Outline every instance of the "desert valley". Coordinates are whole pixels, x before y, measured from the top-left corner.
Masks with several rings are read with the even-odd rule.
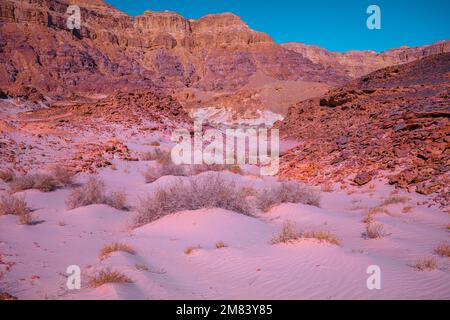
[[[240,18],[232,13],[212,14],[193,21],[173,12],[146,11],[135,18],[100,0],[77,0],[82,19],[81,30],[67,30],[67,0],[7,0],[0,2],[0,300],[19,299],[270,299],[450,299],[450,40],[446,40],[420,47],[402,47],[378,53],[371,51],[330,52],[319,47],[293,42],[280,44],[264,33],[254,31]],[[203,119],[203,130],[217,129],[224,133],[227,128],[264,129],[279,133],[278,171],[273,175],[261,174],[261,163],[174,164],[174,132],[182,130],[195,137],[195,118]],[[371,287],[371,273],[382,275]],[[240,150],[249,161],[249,145]],[[201,150],[213,142],[203,139]],[[273,142],[267,146],[269,153],[276,148]]]

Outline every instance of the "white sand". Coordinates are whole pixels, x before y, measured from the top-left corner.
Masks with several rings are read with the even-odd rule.
[[[407,193],[408,203],[389,206],[390,215],[380,213],[375,216],[376,221],[383,223],[388,236],[381,239],[367,240],[362,236],[365,226],[361,221],[367,208],[378,205],[393,189],[379,182],[373,191],[365,187],[348,196],[348,190],[323,194],[321,208],[297,204],[283,204],[266,213],[258,213],[257,217],[250,217],[220,209],[205,209],[192,212],[181,212],[134,230],[130,227],[133,211],[119,211],[104,205],[95,205],[67,211],[64,201],[71,190],[59,190],[50,194],[33,190],[22,193],[34,210],[33,215],[43,222],[34,226],[19,226],[14,216],[0,216],[0,261],[14,264],[0,282],[0,288],[22,299],[423,299],[450,299],[450,260],[434,254],[435,246],[449,240],[446,225],[450,222],[449,216],[440,210],[416,205],[427,198]],[[101,174],[110,190],[123,190],[128,193],[130,206],[136,206],[139,197],[151,192],[159,184],[166,183],[176,178],[164,177],[153,184],[146,185],[141,173],[150,162],[117,162],[118,170],[102,169]],[[335,234],[343,241],[340,247],[315,240],[302,240],[289,244],[271,245],[271,240],[279,231],[284,221],[291,221],[303,230],[326,230]],[[132,284],[108,284],[95,289],[87,287],[88,280],[95,272],[106,267],[120,271],[133,280]],[[116,253],[100,262],[99,253],[103,246],[118,241],[128,244],[136,250],[136,254]],[[82,270],[83,289],[70,291],[66,287],[66,268],[70,265],[79,265]],[[378,265],[381,269],[382,290],[367,290],[366,281],[369,276],[366,272],[369,265]],[[420,258],[434,257],[438,263],[437,269],[430,271],[418,271],[410,266]],[[259,186],[272,180],[226,174],[234,179]],[[188,256],[184,251],[189,246],[200,247]],[[227,248],[217,249],[214,245],[220,241],[226,242]],[[402,213],[402,208],[408,205],[414,207],[410,213]]]

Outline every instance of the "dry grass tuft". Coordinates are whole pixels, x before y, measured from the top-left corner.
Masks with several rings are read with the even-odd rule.
[[[437,267],[437,262],[435,258],[426,258],[416,261],[415,264],[411,267],[413,267],[419,271],[431,271],[436,269]]]
[[[32,213],[24,213],[18,216],[18,223],[21,225],[34,225],[35,223],[35,222],[31,214]]]
[[[240,189],[240,193],[245,197],[254,197],[258,195],[258,193],[254,188],[250,187],[243,187]]]
[[[406,206],[402,209],[402,213],[407,214],[407,213],[411,213],[414,207],[412,206]]]
[[[443,257],[450,257],[450,245],[448,244],[440,244],[435,250],[436,253]]]
[[[167,164],[172,163],[171,154],[172,153],[168,150],[164,150],[160,148],[155,148],[154,150],[147,152],[142,153],[141,156],[141,160],[144,161],[156,161],[161,164]]]
[[[272,239],[271,243],[273,244],[288,243],[299,240],[302,236],[301,232],[297,229],[295,225],[290,222],[285,222],[283,225],[281,230],[279,234]]]
[[[320,241],[321,242],[326,242],[339,246],[341,245],[341,241],[337,237],[337,236],[327,231],[308,231],[310,232],[305,232],[302,234],[302,238],[312,238]]]
[[[376,206],[378,207],[369,208],[367,212],[367,214],[373,215],[380,214],[380,213],[390,215],[390,211],[385,208],[381,206]]]
[[[401,196],[395,193],[391,193],[386,199],[385,198],[381,204],[381,206],[386,206],[396,204],[405,203],[411,199],[405,196]]]
[[[227,245],[222,241],[220,241],[216,243],[215,246],[217,249],[222,249],[228,247],[228,245]]]
[[[320,194],[315,190],[305,185],[295,181],[283,181],[268,190],[264,190],[257,196],[257,200],[258,206],[262,211],[267,212],[272,208],[283,203],[301,203],[305,204],[320,207]]]
[[[251,205],[241,193],[239,189],[234,182],[226,179],[218,174],[208,174],[201,176],[189,177],[188,179],[179,181],[160,188],[160,189],[144,198],[140,202],[135,219],[135,226],[138,227],[150,223],[167,215],[186,210],[196,210],[204,208],[220,208],[232,211],[246,215],[251,215]]]
[[[107,204],[112,207],[118,210],[127,210],[127,195],[125,192],[119,191],[113,191],[115,192],[111,192],[107,198]]]
[[[329,182],[322,184],[321,189],[323,192],[330,193],[334,191],[334,188],[333,183]]]
[[[136,252],[131,246],[130,246],[126,244],[117,242],[109,245],[106,245],[101,251],[99,255],[100,260],[104,260],[111,256],[112,253],[117,252],[125,252],[135,256]]]
[[[133,281],[125,275],[121,273],[118,271],[112,271],[112,270],[108,268],[103,270],[102,270],[97,274],[90,279],[89,283],[90,287],[95,288],[97,288],[105,284],[112,283],[121,284],[132,283]]]
[[[369,239],[378,239],[386,236],[386,234],[384,230],[384,225],[380,223],[375,222],[373,223],[368,223],[366,226],[366,230],[364,234],[365,237]]]
[[[185,254],[188,255],[189,255],[195,252],[195,251],[200,249],[200,246],[191,246],[187,248],[184,251]]]
[[[176,165],[171,163],[167,163],[169,164],[160,165],[156,167],[151,167],[143,174],[146,183],[152,183],[164,176],[187,176],[186,172],[185,167],[184,167],[180,165]]]
[[[54,166],[49,174],[44,174],[40,173],[36,174],[27,174],[19,176],[15,176],[11,181],[10,188],[11,192],[14,193],[26,190],[33,189],[37,189],[43,192],[51,192],[59,188],[63,188],[72,184],[74,175],[71,171],[66,168],[59,166]]]
[[[19,216],[26,215],[30,213],[30,210],[26,201],[23,197],[18,197],[13,195],[7,194],[1,194],[0,197],[0,215],[14,215]]]
[[[335,235],[327,231],[309,231],[303,232],[299,231],[295,225],[291,222],[285,222],[282,227],[280,233],[272,239],[271,244],[289,243],[301,239],[315,239],[321,242],[325,242],[336,245],[341,246],[341,241]]]
[[[69,195],[66,201],[67,206],[71,209],[73,209],[94,204],[104,204],[106,200],[105,193],[105,185],[104,181],[99,178],[95,177],[91,177],[84,185],[73,190]]]

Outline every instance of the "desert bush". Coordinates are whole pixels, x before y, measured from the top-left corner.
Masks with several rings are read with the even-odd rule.
[[[167,164],[172,163],[171,154],[172,153],[168,150],[164,150],[159,148],[155,148],[154,150],[147,152],[142,153],[141,156],[141,160],[146,161],[156,161],[161,164]]]
[[[340,246],[341,242],[337,237],[337,236],[327,231],[308,231],[303,233],[302,234],[302,238],[313,239],[315,239],[321,242],[327,242],[335,245]]]
[[[18,197],[13,195],[7,194],[1,194],[0,197],[0,215],[12,215],[21,216],[26,215],[30,213],[30,210],[27,203],[23,197]]]
[[[29,173],[24,175],[19,176],[15,176],[12,180],[10,185],[10,189],[13,193],[26,190],[33,189],[37,189],[43,192],[50,192],[62,187],[65,187],[72,184],[73,174],[67,169],[60,166],[56,166],[52,168],[51,173],[47,174],[41,173],[33,174]]]
[[[195,251],[200,249],[200,246],[189,246],[191,247],[187,247],[184,251],[185,254],[188,255],[189,255],[195,252]]]
[[[125,192],[119,191],[113,191],[107,196],[106,200],[106,204],[118,210],[126,210],[127,208],[127,195]]]
[[[27,212],[29,213],[24,213],[19,215],[18,218],[18,223],[22,225],[32,225],[34,224],[34,220],[31,214],[31,213]]]
[[[152,183],[164,176],[186,176],[185,168],[183,166],[170,163],[168,164],[160,165],[156,167],[151,167],[143,174],[145,179],[146,183]]]
[[[217,249],[222,249],[228,247],[223,241],[220,241],[216,243],[215,246]]]
[[[257,200],[258,206],[262,211],[267,212],[273,207],[283,203],[301,203],[309,205],[318,206],[320,205],[320,194],[315,190],[305,185],[298,182],[292,181],[283,181],[268,190],[264,190],[257,195]]]
[[[99,255],[100,260],[104,260],[111,256],[112,253],[117,252],[125,252],[135,256],[136,252],[131,246],[130,246],[126,244],[117,242],[103,247]]]
[[[105,204],[107,200],[105,193],[105,183],[100,179],[96,177],[91,177],[84,185],[75,189],[71,192],[66,200],[67,206],[71,209],[73,209],[94,204]]]
[[[387,209],[381,206],[376,206],[378,207],[373,207],[368,209],[367,212],[368,215],[375,215],[381,213],[389,215],[390,213]]]
[[[401,196],[395,193],[393,193],[387,197],[381,204],[381,206],[386,206],[395,204],[404,203],[410,200],[411,199],[405,196]]]
[[[15,176],[14,178],[11,182],[9,186],[10,189],[12,193],[20,192],[21,191],[28,190],[33,188],[35,184],[35,179],[34,175],[30,174],[25,174],[27,175]]]
[[[322,184],[321,188],[323,192],[325,192],[329,193],[334,191],[334,188],[332,183],[328,182],[323,184]]]
[[[435,250],[436,253],[443,257],[450,257],[450,245],[448,244],[440,244]]]
[[[10,182],[14,179],[15,175],[14,171],[10,169],[3,169],[5,170],[0,170],[0,180],[3,180],[5,182]]]
[[[413,208],[412,206],[406,206],[402,209],[402,213],[406,213],[404,214],[410,213],[412,212]]]
[[[243,187],[240,189],[240,193],[245,197],[253,197],[258,195],[258,193],[254,188],[250,187]]]
[[[73,184],[73,179],[75,175],[73,171],[72,171],[66,167],[59,165],[54,165],[51,170],[51,174],[58,184],[58,187],[64,187],[69,186]]]
[[[51,192],[55,190],[56,190],[59,185],[55,178],[50,175],[42,174],[38,174],[33,176],[34,182],[33,189],[37,189],[43,192]]]
[[[191,165],[189,174],[192,175],[198,175],[205,172],[219,172],[228,171],[237,174],[243,175],[244,173],[240,166],[239,165],[211,164],[202,164],[198,165]]]
[[[378,239],[383,237],[387,235],[386,234],[384,230],[384,225],[380,223],[375,223],[377,222],[373,223],[368,223],[366,226],[366,231],[364,234],[365,237],[371,239]]]
[[[161,188],[152,194],[141,199],[135,219],[135,225],[140,226],[152,222],[161,218],[166,215],[186,210],[196,210],[204,208],[221,208],[243,214],[247,215],[251,215],[251,206],[235,184],[235,183],[224,178],[218,174],[208,174],[201,176],[190,177],[183,181],[181,179],[177,182]]]
[[[272,244],[288,243],[300,239],[302,236],[301,232],[299,231],[293,223],[289,222],[285,222],[283,225],[281,230],[279,234],[274,237],[271,241]]]
[[[437,268],[437,262],[435,258],[425,258],[417,261],[416,260],[415,264],[412,266],[419,271],[433,270]]]
[[[131,283],[133,282],[130,278],[123,274],[118,271],[112,271],[112,270],[108,268],[100,271],[94,276],[90,279],[89,283],[90,287],[95,288],[99,287],[105,284],[112,283],[124,284],[125,283]]]

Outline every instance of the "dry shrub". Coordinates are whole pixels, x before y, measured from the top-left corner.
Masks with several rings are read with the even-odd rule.
[[[117,242],[103,247],[99,255],[100,260],[104,260],[111,256],[112,253],[117,252],[125,252],[135,256],[136,252],[131,246],[130,246],[126,244]]]
[[[187,248],[184,251],[185,254],[188,255],[189,255],[195,252],[195,251],[200,249],[200,246],[191,246]]]
[[[383,224],[374,222],[375,223],[370,223],[366,225],[366,231],[364,234],[365,237],[369,239],[378,239],[383,237],[387,235],[386,234],[384,230],[384,226]]]
[[[222,249],[228,247],[223,241],[220,241],[216,243],[215,246],[217,249]]]
[[[15,176],[12,180],[10,185],[10,189],[13,193],[26,190],[33,189],[37,189],[43,192],[50,192],[55,190],[59,188],[65,187],[71,185],[73,180],[73,173],[66,168],[59,166],[55,166],[51,169],[51,173],[47,174],[37,173],[39,174],[27,174],[19,176]]]
[[[10,182],[15,178],[15,174],[13,170],[9,169],[3,169],[5,170],[0,170],[0,180],[3,180],[5,182]]]
[[[69,195],[66,201],[66,203],[69,209],[73,209],[94,204],[104,204],[107,199],[105,196],[105,183],[99,178],[95,177],[91,177],[84,185],[73,190]]]
[[[23,197],[18,197],[13,195],[7,194],[1,194],[0,197],[0,215],[14,215],[19,216],[26,215],[30,213],[30,210],[26,201]]]
[[[412,206],[407,206],[402,209],[402,213],[406,213],[404,214],[411,213],[413,209],[413,208]]]
[[[35,222],[31,214],[32,213],[24,213],[18,216],[18,223],[21,225],[33,225]]]
[[[300,239],[302,235],[300,231],[298,231],[296,227],[293,223],[289,222],[285,222],[283,225],[281,230],[279,234],[272,239],[271,242],[273,244],[288,243]]]
[[[367,210],[367,214],[370,215],[375,215],[381,213],[385,214],[390,215],[390,212],[385,208],[381,206],[377,206],[377,207],[370,208]]]
[[[141,156],[141,160],[146,161],[156,161],[161,164],[167,164],[172,163],[171,155],[171,151],[165,150],[159,148],[155,148],[154,150],[147,152],[142,153]]]
[[[159,147],[161,145],[159,141],[155,140],[156,141],[152,141],[150,144],[150,146],[155,147]]]
[[[263,190],[263,192],[260,192],[257,198],[258,207],[265,212],[278,205],[284,203],[301,203],[305,204],[319,207],[320,203],[320,194],[315,190],[305,185],[295,181],[285,181],[277,184],[276,186],[272,187],[268,190]]]
[[[156,181],[160,178],[164,176],[186,176],[185,168],[184,167],[180,165],[176,165],[172,163],[161,165],[160,165],[156,167],[150,167],[145,173],[144,171],[144,176],[146,183],[152,183]]]
[[[411,199],[405,196],[401,196],[395,193],[391,193],[386,199],[385,198],[381,204],[381,206],[386,206],[395,204],[404,203],[410,200]]]
[[[33,180],[34,178],[34,183],[33,188],[39,190],[43,192],[51,192],[57,189],[58,185],[59,185],[57,181],[51,176],[50,175],[38,174],[39,175],[34,175]]]
[[[415,264],[412,266],[419,271],[431,271],[437,268],[437,262],[435,258],[425,258],[417,261],[416,260]]]
[[[127,208],[127,195],[125,192],[119,191],[112,191],[108,196],[106,201],[108,205],[118,210],[126,210]]]
[[[302,238],[310,238],[315,239],[321,242],[326,242],[339,246],[341,245],[341,241],[337,238],[337,236],[327,231],[308,231],[303,233],[302,234]]]
[[[25,174],[27,175],[15,176],[15,177],[11,182],[9,187],[12,193],[20,192],[21,191],[28,190],[33,188],[35,183],[34,175],[29,174]]]
[[[258,195],[258,193],[254,188],[250,187],[242,187],[240,190],[242,196],[247,197],[253,197]]]
[[[334,188],[332,183],[329,182],[327,183],[322,184],[321,188],[323,192],[325,192],[330,193],[334,191]]]
[[[436,253],[443,257],[450,257],[450,245],[448,244],[440,244],[435,250]]]
[[[251,215],[251,206],[234,182],[228,180],[217,174],[205,174],[207,175],[191,177],[185,180],[180,180],[167,186],[161,188],[155,192],[141,199],[135,218],[135,226],[138,227],[150,223],[167,215],[186,210],[196,210],[204,208],[221,208],[246,215]]]
[[[69,186],[73,184],[73,179],[75,175],[73,171],[72,171],[66,167],[58,165],[52,166],[51,173],[53,177],[57,182],[59,187],[64,187]]]
[[[366,224],[369,224],[374,222],[373,214],[369,214],[369,213],[367,214],[363,217],[362,222]]]
[[[128,283],[132,283],[133,281],[125,275],[121,273],[118,271],[112,271],[111,269],[107,268],[108,269],[103,269],[90,279],[89,283],[90,287],[95,288],[99,287],[105,284],[112,283],[123,284]]]

